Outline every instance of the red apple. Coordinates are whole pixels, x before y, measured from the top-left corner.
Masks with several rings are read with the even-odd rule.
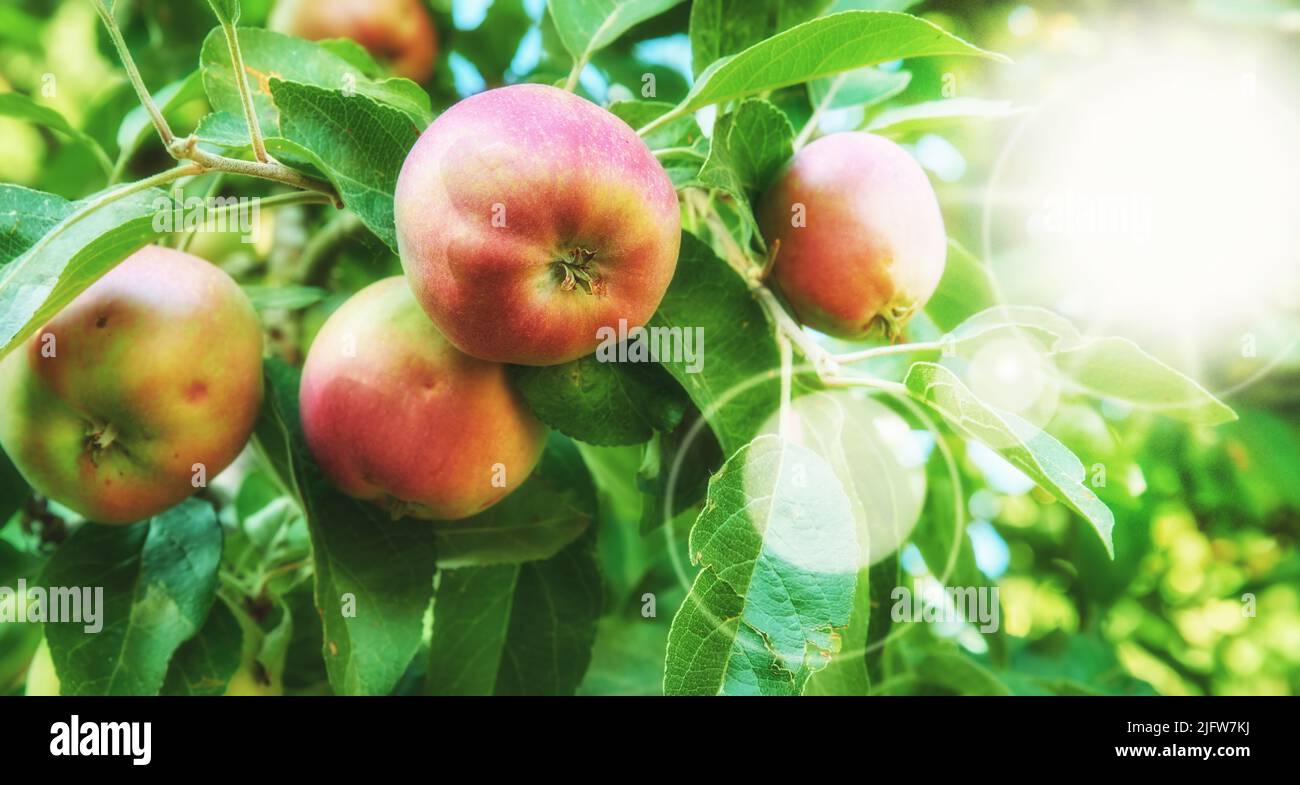
[[[300,389],[300,414],[308,444],[322,470],[337,487],[353,497],[376,501],[397,515],[454,520],[476,514],[498,502],[526,479],[540,458],[547,432],[509,384],[506,366],[466,356],[447,341],[423,313],[401,276],[374,283],[347,300],[325,323],[308,352]]]
[[[492,90],[461,101],[437,119],[420,137],[404,163],[397,183],[395,213],[400,255],[408,280],[422,306],[447,338],[465,353],[487,360],[532,365],[558,364],[589,354],[599,345],[601,327],[642,326],[655,311],[674,273],[680,241],[680,215],[674,187],[652,153],[631,128],[604,109],[560,89],[529,83]]]
[[[279,0],[267,24],[271,30],[311,40],[350,38],[365,48],[377,59],[388,64],[395,74],[424,84],[432,75],[438,47],[437,31],[422,0]]]
[[[246,444],[256,419],[262,396],[262,335],[257,315],[245,294],[228,275],[199,257],[151,245],[136,252],[77,297],[27,343],[14,349],[0,364],[0,443],[33,488],[96,522],[121,524],[145,519],[181,502],[232,462]]]
[[[930,299],[942,275],[946,257],[946,234],[936,195],[924,171],[905,150],[885,138],[862,132],[829,134],[798,152],[763,198],[760,208],[760,224],[769,245],[779,242],[773,273],[777,284],[803,323],[833,336],[856,340],[879,332],[892,340],[911,316]]]

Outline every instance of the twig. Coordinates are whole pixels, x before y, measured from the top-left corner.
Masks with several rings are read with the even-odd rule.
[[[193,135],[183,138],[177,138],[153,100],[136,67],[115,20],[102,0],[91,0],[107,29],[139,100],[150,117],[168,153],[176,160],[188,160],[201,167],[201,171],[218,171],[270,180],[306,190],[316,191],[328,195],[337,208],[343,205],[331,184],[311,179],[269,158],[263,148],[261,156],[264,160],[246,161],[208,152],[198,147],[198,139]],[[255,116],[251,118],[250,133],[255,149],[262,142]],[[242,83],[242,96],[246,99],[245,108],[249,112],[252,108],[245,78],[236,80]],[[241,68],[238,73],[245,76]]]
[[[765,284],[769,278],[774,267],[780,248],[780,239],[775,237],[769,250],[763,267],[759,275],[759,281]]]
[[[130,81],[159,134],[165,147],[170,147],[175,137],[166,120],[152,99],[135,64],[119,28],[109,9],[102,0],[92,0],[98,14],[105,25]]]
[[[724,258],[750,288],[751,293],[759,303],[780,333],[784,334],[814,368],[819,376],[838,373],[839,368],[832,355],[814,341],[793,318],[772,292],[761,280],[763,267],[753,260],[750,253],[741,247],[731,235],[714,209],[709,206],[703,216],[711,232],[723,245]]]

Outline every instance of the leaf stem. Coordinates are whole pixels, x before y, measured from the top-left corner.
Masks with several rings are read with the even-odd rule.
[[[797,153],[808,141],[818,128],[821,116],[832,101],[848,74],[841,74],[835,78],[823,99],[814,109],[809,118],[793,141],[792,148]]]
[[[565,82],[564,89],[569,92],[574,92],[578,84],[582,72],[588,64],[589,58],[585,55],[575,59],[574,64]]]
[[[778,434],[782,440],[790,440],[792,433],[792,414],[791,410],[793,371],[793,354],[790,339],[782,332],[778,332],[776,337],[780,356],[781,367],[780,384],[780,400],[778,420]]]
[[[255,158],[261,162],[266,163],[271,161],[266,149],[249,84],[239,43],[237,30],[234,24],[223,19],[222,28],[226,38],[236,83],[242,104]]]
[[[678,147],[671,147],[652,150],[652,153],[658,158],[673,155],[688,155],[704,161],[705,156],[696,149],[688,146],[680,146]]]
[[[931,342],[923,342],[888,345],[835,356],[836,361],[845,365],[892,355],[941,351],[945,348],[943,342],[935,341]]]
[[[642,137],[646,136],[651,132],[687,114],[687,110],[683,109],[683,105],[679,105],[651,121],[637,130],[637,134]]]

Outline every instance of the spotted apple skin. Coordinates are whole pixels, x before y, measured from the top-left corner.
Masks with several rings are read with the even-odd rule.
[[[124,524],[149,518],[181,502],[234,461],[250,437],[263,396],[262,331],[256,314],[246,295],[225,272],[194,255],[150,245],[131,255],[83,292],[30,339],[0,361],[0,443],[32,488],[97,523]]]
[[[889,139],[863,132],[846,132],[819,138],[797,153],[762,199],[759,212],[761,229],[769,247],[775,246],[774,280],[803,324],[845,340],[878,336],[893,339],[933,294],[944,271],[947,243],[943,220],[934,190],[921,166],[903,149]]]
[[[345,494],[377,503],[399,517],[459,519],[484,511],[518,487],[535,468],[544,446],[546,430],[511,386],[505,366],[467,356],[446,340],[419,307],[402,276],[377,281],[348,299],[326,322],[314,340],[305,363],[300,390],[300,413],[307,442],[322,471]]]
[[[653,154],[631,128],[607,111],[579,97],[550,86],[529,84],[494,89],[465,99],[440,116],[419,138],[403,164],[396,188],[395,215],[399,248],[405,274],[418,301],[447,338],[462,351],[481,359],[529,365],[556,365],[592,353],[601,342],[601,328],[644,325],[656,310],[675,271],[680,242],[680,214],[675,189]]]

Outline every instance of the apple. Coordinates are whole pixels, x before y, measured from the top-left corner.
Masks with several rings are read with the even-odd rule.
[[[25,344],[17,347],[0,363],[0,444],[32,488],[98,523],[123,524],[146,519],[184,500],[236,459],[251,434],[262,399],[262,335],[258,318],[247,296],[227,274],[197,256],[150,245],[133,254],[84,291]]]
[[[433,73],[438,47],[437,31],[429,14],[421,0],[279,0],[267,23],[271,30],[311,40],[350,38],[365,48],[377,59],[387,64],[395,74],[424,84]]]
[[[300,389],[300,414],[307,442],[323,472],[340,490],[356,498],[372,500],[399,516],[454,520],[473,515],[498,502],[526,479],[540,458],[547,431],[509,384],[506,366],[466,356],[443,337],[416,302],[402,276],[377,281],[350,298],[325,322],[307,354]]]
[[[401,261],[414,295],[443,334],[462,351],[480,359],[530,365],[560,364],[589,354],[598,347],[602,328],[618,329],[622,319],[630,329],[644,324],[654,313],[674,273],[680,242],[680,214],[674,186],[652,153],[631,128],[609,112],[575,95],[547,85],[525,84],[491,90],[463,100],[442,115],[422,134],[404,162],[396,187],[395,216]]]
[[[825,333],[845,339],[859,339],[879,334],[892,340],[934,293],[944,269],[947,245],[943,220],[934,190],[920,165],[895,142],[864,132],[845,132],[822,137],[798,152],[765,194],[759,208],[760,227],[770,247],[775,246],[774,280],[802,323]]]

